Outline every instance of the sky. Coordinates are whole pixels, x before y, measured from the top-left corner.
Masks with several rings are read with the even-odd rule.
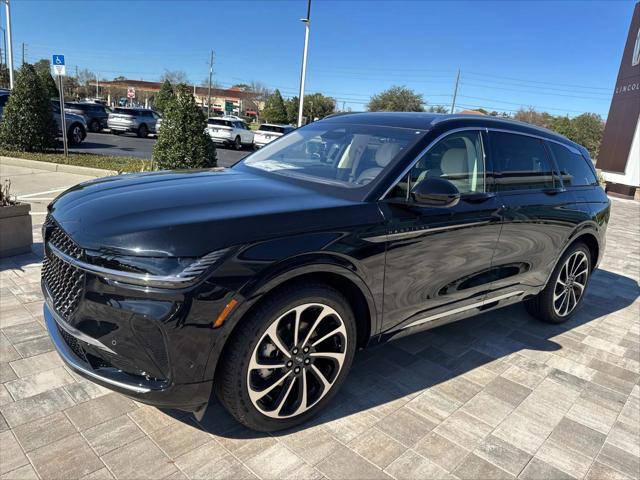
[[[606,117],[635,1],[479,1],[473,2],[312,0],[306,93],[319,92],[336,98],[339,109],[365,110],[370,96],[394,85],[404,85],[422,94],[428,105],[451,105],[457,70],[461,69],[457,105],[461,108],[513,111],[531,106],[553,114],[574,116],[588,110]],[[298,94],[305,25],[299,20],[306,15],[306,0],[198,1],[83,1],[11,0],[15,64],[21,65],[23,41],[27,63],[64,53],[69,70],[86,68],[109,80],[120,75],[133,79],[157,81],[165,70],[183,70],[191,83],[202,84],[208,76],[210,51],[215,50],[214,80],[224,87],[254,80],[281,91],[286,98]]]

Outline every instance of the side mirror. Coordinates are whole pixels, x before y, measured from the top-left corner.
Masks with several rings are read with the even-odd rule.
[[[460,199],[460,192],[454,184],[447,180],[440,178],[426,178],[415,185],[410,192],[410,196],[414,203],[423,206],[436,207],[443,208],[456,206]]]

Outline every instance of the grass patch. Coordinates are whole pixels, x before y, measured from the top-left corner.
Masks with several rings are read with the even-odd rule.
[[[64,154],[56,151],[43,153],[27,152],[19,152],[0,149],[0,155],[5,156],[52,163],[80,166],[110,170],[114,170],[121,173],[148,171],[152,169],[152,161],[133,157],[111,156],[92,154],[69,152],[69,156],[65,158]]]

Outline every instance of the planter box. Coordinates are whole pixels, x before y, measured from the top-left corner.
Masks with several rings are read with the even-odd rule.
[[[30,252],[33,240],[32,225],[32,220],[29,213],[31,208],[30,204],[23,203],[21,204],[6,206],[0,206],[0,257],[5,257]]]

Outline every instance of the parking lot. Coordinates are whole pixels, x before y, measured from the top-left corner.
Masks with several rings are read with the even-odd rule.
[[[44,328],[40,288],[41,240],[38,227],[48,200],[64,188],[90,177],[3,166],[2,176],[11,175],[16,193],[32,203],[35,253],[0,260],[0,478],[92,479],[185,478],[351,478],[441,479],[494,478],[553,479],[564,478],[637,478],[640,466],[640,236],[638,230],[640,203],[614,199],[606,256],[594,276],[581,310],[569,323],[555,326],[535,322],[520,305],[492,312],[359,353],[346,383],[329,408],[309,425],[269,436],[240,428],[216,402],[201,422],[190,415],[143,405],[90,383],[68,370],[56,354]],[[149,142],[153,140],[103,135],[89,138],[85,149],[94,142]]]
[[[139,138],[134,135],[114,135],[107,132],[102,133],[88,133],[86,139],[79,145],[69,150],[81,153],[88,153],[104,155],[125,156],[146,159],[151,159],[154,145],[156,141],[156,137]],[[229,167],[249,154],[250,150],[245,150],[237,151],[229,148],[219,147],[217,151],[218,166]]]

